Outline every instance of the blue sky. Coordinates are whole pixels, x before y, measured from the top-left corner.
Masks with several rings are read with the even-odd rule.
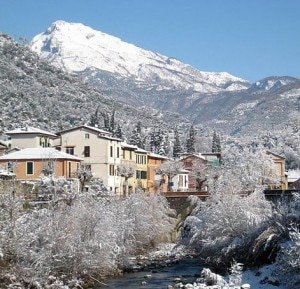
[[[226,71],[234,75],[248,80],[252,82],[266,77],[276,75],[280,76],[287,75],[300,78],[300,0],[294,0],[0,0],[0,31],[7,33],[16,39],[21,36],[31,40],[33,36],[45,31],[55,20],[63,20],[71,22],[79,22],[98,30],[118,37],[125,41],[146,49],[168,56],[174,57],[203,71]]]

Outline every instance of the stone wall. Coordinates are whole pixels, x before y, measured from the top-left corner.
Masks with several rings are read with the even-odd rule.
[[[32,190],[33,186],[33,182],[14,180],[0,180],[0,194],[9,193],[13,194],[14,193],[17,195],[24,196],[28,196]]]

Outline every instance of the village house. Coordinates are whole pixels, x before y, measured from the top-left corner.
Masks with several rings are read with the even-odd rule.
[[[221,153],[217,152],[217,153],[210,152],[208,153],[201,153],[201,154],[205,159],[207,161],[207,165],[212,167],[216,167],[220,166],[221,162]]]
[[[148,153],[147,151],[140,148],[138,148],[135,150],[136,160],[136,172],[137,188],[141,188],[142,190],[146,191],[148,187],[148,179],[147,175],[148,169]]]
[[[117,173],[117,168],[121,163],[121,140],[117,138],[112,137],[112,134],[98,128],[85,125],[79,126],[64,130],[57,133],[58,137],[55,141],[54,144],[56,148],[69,154],[83,158],[82,166],[83,166],[87,169],[91,170],[94,178],[101,178],[107,189],[117,194],[121,194],[121,178]]]
[[[290,170],[287,172],[288,182],[288,188],[291,189],[300,189],[300,170]]]
[[[288,188],[288,183],[285,165],[285,158],[277,154],[270,151],[266,151],[267,155],[271,156],[272,159],[276,167],[276,173],[278,177],[280,182],[279,186],[272,184],[269,185],[269,188],[272,189],[280,189],[284,190]]]
[[[169,158],[165,156],[161,156],[161,155],[150,152],[148,152],[148,169],[147,167],[148,174],[147,179],[148,177],[147,184],[148,190],[153,193],[159,191],[163,192],[167,191],[167,181],[168,181],[165,175],[158,174],[156,171],[162,164],[163,163],[169,160]]]
[[[120,168],[119,173],[121,177],[121,184],[122,192],[123,196],[127,196],[136,191],[137,182],[136,175],[136,156],[135,151],[137,150],[137,146],[131,145],[124,142],[122,142],[121,145],[122,153],[121,164]]]
[[[187,192],[189,189],[189,171],[184,169],[181,169],[172,179],[172,190],[174,191],[183,192]]]
[[[73,178],[77,176],[75,174],[83,158],[76,157],[66,153],[58,151],[53,148],[26,148],[1,156],[0,159],[0,164],[2,167],[6,167],[7,171],[13,173],[16,179],[23,180],[37,180],[43,175],[47,175],[53,173],[57,177]]]
[[[191,191],[200,191],[207,190],[206,185],[205,187],[207,168],[207,161],[204,156],[203,157],[200,153],[198,154],[185,154],[181,155],[180,160],[179,160],[182,164],[184,170],[186,170],[189,172],[188,185],[188,190]]]
[[[37,128],[27,126],[23,128],[18,128],[10,131],[6,131],[5,133],[10,139],[10,149],[18,148],[20,149],[27,148],[50,147],[52,147],[53,142],[57,135],[53,133]]]

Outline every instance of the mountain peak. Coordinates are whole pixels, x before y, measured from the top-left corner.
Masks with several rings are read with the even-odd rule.
[[[30,45],[32,50],[38,53],[42,59],[46,60],[70,73],[80,73],[87,70],[108,72],[119,78],[125,78],[144,83],[164,89],[178,88],[192,90],[203,93],[214,92],[225,90],[236,90],[248,88],[249,83],[242,79],[223,72],[216,73],[199,71],[195,68],[176,59],[143,49],[123,41],[119,38],[110,35],[93,29],[80,23],[71,23],[60,20],[53,23],[45,32],[34,37]]]

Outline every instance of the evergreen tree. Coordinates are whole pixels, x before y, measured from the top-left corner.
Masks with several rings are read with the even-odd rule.
[[[219,134],[218,136],[215,130],[213,134],[212,147],[212,152],[215,153],[220,153],[221,151],[221,147]]]
[[[109,131],[110,131],[110,123],[108,113],[104,112],[102,114],[104,121],[104,130]]]
[[[180,140],[179,135],[177,128],[175,128],[174,132],[174,136],[175,140],[174,138],[173,152],[173,156],[174,158],[178,158],[179,157],[181,152],[182,152],[182,148]]]
[[[114,136],[118,138],[123,140],[123,134],[121,128],[119,124],[117,124],[117,127],[114,133]]]
[[[141,124],[142,123],[138,122],[135,127],[134,127],[131,135],[129,139],[129,142],[130,144],[138,146],[140,148],[144,148],[144,144],[142,140],[141,131]]]
[[[93,127],[97,127],[99,124],[99,106],[98,106],[94,114],[92,114],[90,118],[89,125]]]
[[[110,131],[113,132],[114,132],[115,128],[115,111],[114,109],[111,115],[110,123],[109,127],[110,125]]]
[[[150,133],[150,142],[151,150],[153,153],[157,153],[161,152],[162,153],[166,153],[161,151],[163,150],[162,145],[164,137],[164,132],[160,129],[153,129],[155,130]]]
[[[195,135],[196,133],[193,125],[191,125],[189,132],[189,137],[187,138],[186,147],[188,153],[194,153],[195,151]]]

